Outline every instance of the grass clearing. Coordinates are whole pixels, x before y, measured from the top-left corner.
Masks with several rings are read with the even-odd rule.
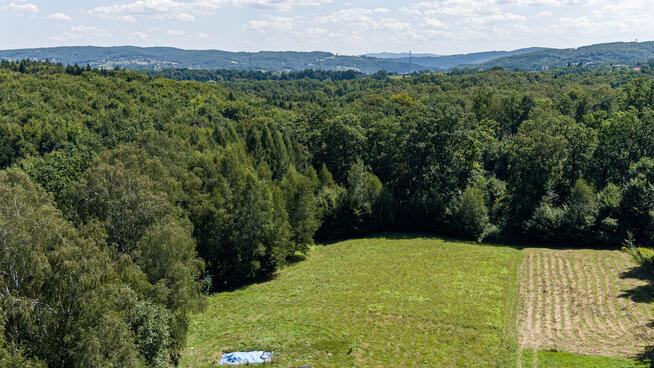
[[[206,311],[192,318],[186,350],[182,362],[182,367],[207,367],[215,365],[222,352],[253,349],[274,349],[276,356],[275,366],[290,367],[308,364],[319,367],[343,367],[350,366],[373,367],[407,366],[448,367],[458,366],[495,367],[507,358],[507,331],[513,329],[507,322],[515,261],[520,251],[509,247],[487,246],[429,238],[406,238],[376,237],[343,242],[315,249],[307,260],[283,269],[274,280],[210,297]]]
[[[641,323],[651,316],[652,304],[635,302],[625,295],[644,282],[623,276],[634,264],[628,256],[619,252],[588,250],[520,249],[431,238],[390,235],[341,242],[315,248],[306,260],[285,268],[272,280],[233,291],[209,296],[207,310],[192,317],[186,349],[181,360],[181,367],[216,367],[222,352],[268,349],[275,350],[275,367],[295,367],[306,365],[317,367],[472,367],[565,368],[607,367],[630,368],[649,366],[627,358],[646,344],[651,329]],[[572,353],[615,356],[587,356]]]

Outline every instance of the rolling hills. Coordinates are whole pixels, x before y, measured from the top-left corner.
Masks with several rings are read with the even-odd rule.
[[[373,73],[379,70],[396,71],[403,74],[409,71],[409,64],[401,62],[363,56],[346,56],[323,52],[263,51],[254,53],[246,52],[231,52],[215,50],[186,50],[168,47],[146,47],[123,46],[117,47],[72,46],[63,47],[11,50],[0,51],[0,59],[16,60],[27,59],[48,60],[68,64],[88,65],[98,68],[152,69],[157,70],[177,68],[200,69],[225,69],[279,71],[299,71],[307,69],[334,70],[355,70],[367,73]]]
[[[31,59],[36,60],[48,60],[65,64],[75,64],[100,68],[115,68],[158,70],[169,69],[221,69],[279,71],[301,71],[307,69],[336,71],[355,70],[364,73],[372,73],[381,70],[403,74],[415,71],[446,71],[456,67],[472,68],[485,70],[497,66],[507,69],[538,70],[572,64],[633,64],[654,59],[654,42],[629,43],[619,42],[593,45],[571,49],[526,48],[510,51],[493,51],[453,55],[415,54],[411,57],[404,53],[378,53],[359,56],[341,55],[321,51],[305,52],[282,51],[238,52],[214,50],[186,50],[169,47],[138,47],[130,46],[108,47],[78,46],[9,50],[0,50],[0,59],[13,60]]]
[[[541,51],[545,51],[549,49],[535,47],[508,51],[493,51],[451,55],[435,56],[429,56],[413,55],[411,59],[406,55],[391,59],[396,62],[407,63],[411,62],[415,65],[414,70],[448,70],[462,65],[477,64],[493,61],[497,59]]]
[[[631,64],[645,62],[654,58],[654,42],[621,42],[600,44],[568,49],[548,49],[516,55],[503,57],[484,62],[480,64],[470,63],[469,67],[487,69],[498,66],[507,69],[534,70],[540,70],[544,68],[560,67],[572,64],[590,65],[595,64]]]

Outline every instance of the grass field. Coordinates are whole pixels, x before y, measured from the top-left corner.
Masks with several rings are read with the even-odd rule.
[[[588,355],[626,357],[638,355],[654,342],[654,329],[648,326],[654,318],[654,311],[649,303],[638,302],[642,297],[633,291],[643,290],[647,283],[629,272],[637,267],[635,261],[628,255],[620,251],[532,249],[523,249],[522,261],[519,270],[518,282],[520,289],[520,298],[518,317],[519,342],[521,346],[535,349],[564,351]]]
[[[181,361],[181,367],[215,367],[223,352],[274,349],[276,367],[298,367],[306,364],[315,367],[486,367],[641,367],[645,365],[624,358],[590,357],[565,353],[535,351],[528,347],[519,348],[518,339],[522,337],[516,328],[520,292],[516,280],[523,251],[510,247],[482,245],[423,237],[406,237],[391,235],[352,240],[315,248],[306,260],[285,268],[272,280],[233,291],[209,296],[207,311],[192,317],[186,350]]]

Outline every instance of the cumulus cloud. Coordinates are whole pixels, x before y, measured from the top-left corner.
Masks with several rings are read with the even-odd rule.
[[[427,28],[440,29],[446,29],[448,28],[447,24],[436,18],[432,18],[428,17],[423,19],[424,24]]]
[[[171,19],[192,21],[190,20],[195,20],[195,16],[226,7],[247,7],[264,8],[282,11],[289,11],[296,7],[305,6],[317,6],[333,2],[333,0],[195,0],[189,1],[167,0],[138,0],[130,3],[122,4],[117,3],[106,6],[97,7],[88,11],[92,15],[103,18],[109,18],[113,19],[127,16],[132,17],[143,16],[161,20]]]
[[[135,40],[143,40],[147,39],[148,35],[142,32],[134,31],[136,32],[132,32],[130,37],[128,38]]]
[[[343,9],[333,12],[328,15],[317,18],[318,22],[323,24],[332,23],[353,23],[365,26],[369,25],[373,21],[371,16],[374,12],[370,9],[358,8],[351,8],[349,9]]]
[[[372,28],[385,30],[398,32],[411,30],[413,28],[409,22],[405,22],[397,19],[391,18],[382,18],[379,22],[374,24]]]
[[[70,28],[70,31],[82,33],[98,32],[100,30],[96,27],[92,26],[81,25],[77,25],[79,26],[74,26]]]
[[[0,9],[9,10],[15,13],[29,15],[33,15],[39,13],[39,9],[37,5],[31,3],[17,4],[13,2],[9,4],[9,5],[1,7]]]
[[[261,33],[265,33],[271,31],[283,31],[287,32],[293,30],[295,26],[295,18],[283,17],[269,15],[264,19],[252,20],[245,24],[242,28],[244,30],[250,30]]]
[[[50,14],[48,17],[48,19],[63,21],[72,21],[72,18],[69,16],[63,13],[58,12],[56,13]]]
[[[81,25],[77,25],[69,28],[68,32],[64,32],[65,37],[70,40],[91,40],[97,38],[97,37],[106,38],[112,37],[112,33],[104,29],[93,26]]]

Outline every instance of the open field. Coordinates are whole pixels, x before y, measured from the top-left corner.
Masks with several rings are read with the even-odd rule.
[[[574,367],[578,368],[603,367],[634,368],[648,366],[620,356],[630,356],[642,351],[649,332],[640,325],[652,304],[636,303],[628,298],[617,298],[624,291],[640,284],[638,280],[619,278],[620,274],[633,265],[627,256],[618,252],[585,250],[581,251],[527,249],[475,244],[420,237],[404,237],[392,235],[347,241],[313,249],[308,259],[283,269],[274,280],[209,297],[207,311],[192,317],[187,347],[181,362],[181,367],[214,367],[223,352],[246,350],[274,349],[276,367],[296,367],[309,364],[315,367]],[[611,277],[591,279],[593,267],[607,266]],[[551,350],[610,356],[587,356]],[[629,327],[638,327],[637,333],[628,334]],[[612,335],[611,327],[614,323],[619,332]],[[612,349],[602,351],[602,342]],[[581,299],[573,299],[575,289]],[[609,285],[612,280],[618,282],[618,286]],[[529,299],[535,308],[527,308]],[[563,264],[560,275],[557,266]]]
[[[518,313],[519,344],[525,348],[560,351],[599,356],[633,357],[643,352],[648,345],[654,344],[654,329],[648,326],[654,318],[652,306],[644,302],[632,291],[641,289],[648,283],[629,273],[637,266],[627,254],[615,251],[577,250],[524,249],[518,275],[520,298]]]
[[[214,365],[224,351],[267,348],[276,350],[276,366],[289,367],[311,364],[316,367],[345,367],[350,366],[373,367],[451,367],[456,366],[493,367],[499,365],[506,353],[505,330],[510,327],[506,317],[507,297],[512,286],[511,277],[519,252],[509,247],[485,246],[427,238],[396,239],[370,238],[343,242],[316,249],[307,260],[284,269],[275,280],[212,296],[206,312],[193,318],[182,367],[206,367]]]

